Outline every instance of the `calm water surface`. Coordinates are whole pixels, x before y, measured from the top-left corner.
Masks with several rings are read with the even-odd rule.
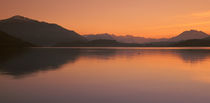
[[[21,50],[1,50],[0,59],[0,103],[210,103],[210,48],[31,48],[33,49]]]

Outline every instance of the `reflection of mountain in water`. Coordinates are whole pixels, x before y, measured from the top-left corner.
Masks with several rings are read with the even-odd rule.
[[[207,59],[210,55],[210,50],[204,49],[203,50],[199,49],[190,49],[192,50],[188,49],[186,50],[176,50],[176,52],[180,57],[180,58],[186,62],[194,63],[201,62]]]
[[[110,49],[104,48],[92,48],[88,49],[88,48],[84,49],[76,48],[36,48],[35,49],[19,50],[2,50],[0,54],[0,73],[8,75],[11,75],[15,77],[20,77],[41,71],[52,70],[59,69],[59,65],[60,66],[67,63],[73,63],[78,60],[79,57],[84,57],[102,59],[109,59],[118,57],[125,56],[129,58],[135,57],[138,55],[146,55],[157,54],[162,55],[175,54],[175,56],[179,56],[180,58],[186,62],[195,63],[203,61],[209,56],[210,56],[210,50],[180,49],[122,49],[108,48]]]
[[[160,54],[174,54],[184,61],[185,62],[190,63],[194,63],[192,64],[196,63],[201,62],[207,59],[210,55],[210,50],[206,49],[160,49],[156,50],[146,50],[145,53]]]
[[[31,49],[22,52],[14,56],[10,56],[9,60],[7,60],[3,62],[1,62],[0,67],[0,71],[5,74],[17,76],[20,76],[44,70],[49,70],[58,68],[61,65],[68,62],[74,62],[77,57],[79,53],[79,50],[65,49],[66,50],[60,49]],[[10,55],[9,53],[8,55]]]

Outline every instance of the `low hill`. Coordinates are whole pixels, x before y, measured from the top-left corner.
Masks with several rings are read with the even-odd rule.
[[[84,35],[84,37],[86,37],[89,41],[102,39],[111,40],[115,40],[112,36],[112,35],[106,33],[104,34],[94,34]]]
[[[189,47],[199,47],[206,46],[210,46],[210,37],[206,37],[208,38],[200,39],[193,39],[184,41],[180,41],[180,42],[174,44],[173,46],[178,46],[187,47],[191,46]]]
[[[0,47],[30,47],[35,46],[33,44],[29,43],[17,38],[13,37],[2,31],[0,31]]]
[[[55,45],[55,47],[111,47],[120,46],[118,45],[122,43],[120,43],[115,40],[100,39],[96,39],[98,40],[93,40],[86,42],[81,42],[67,43],[60,43]]]

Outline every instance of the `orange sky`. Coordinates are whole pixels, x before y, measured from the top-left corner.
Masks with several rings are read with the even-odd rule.
[[[205,32],[210,34],[210,0],[0,0],[0,19],[4,19],[18,14],[24,16],[35,19],[52,23],[56,23],[68,29],[74,30],[80,34],[103,33],[112,33],[118,35],[133,35],[138,36],[158,38],[167,37],[171,37],[177,35],[182,32],[186,30],[193,29],[201,30]]]

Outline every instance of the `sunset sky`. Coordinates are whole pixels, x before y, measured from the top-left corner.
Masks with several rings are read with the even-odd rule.
[[[177,35],[183,31],[192,29],[201,30],[205,32],[210,34],[210,0],[0,0],[0,19],[4,19],[16,15],[20,15],[34,19],[58,24],[68,29],[73,30],[81,34],[104,33],[109,33],[119,35],[130,35],[155,38],[170,37]]]

